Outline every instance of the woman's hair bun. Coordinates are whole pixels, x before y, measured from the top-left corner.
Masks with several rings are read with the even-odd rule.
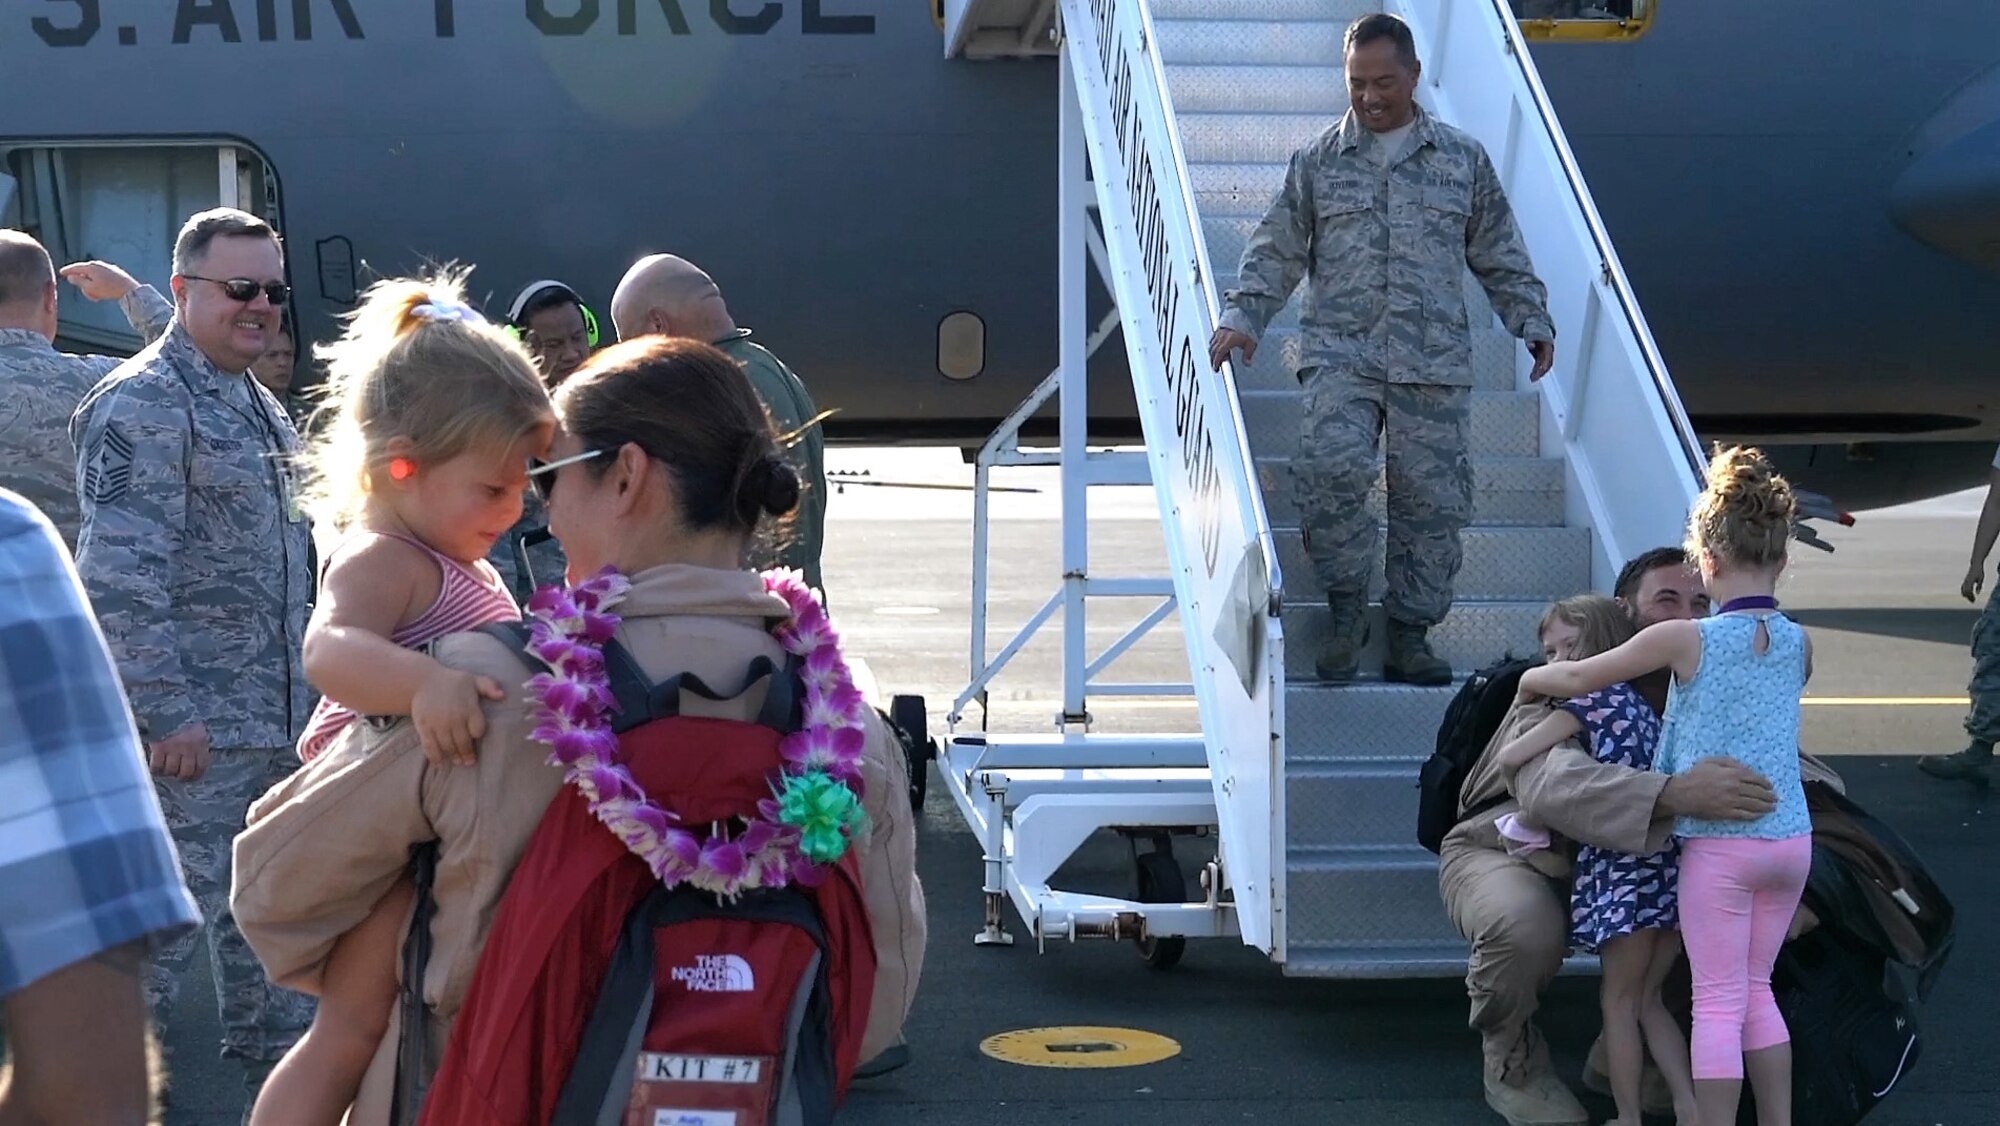
[[[799,502],[802,486],[798,473],[788,461],[777,455],[765,454],[753,463],[745,473],[738,499],[740,510],[747,522],[754,525],[759,514],[781,516],[792,511]]]

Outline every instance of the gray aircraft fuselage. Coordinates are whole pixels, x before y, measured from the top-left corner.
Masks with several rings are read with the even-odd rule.
[[[840,441],[977,441],[1056,364],[1056,70],[1049,61],[947,61],[925,0],[48,0],[0,4],[0,144],[233,137],[275,170],[297,318],[306,337],[328,339],[356,294],[341,258],[355,261],[360,283],[446,261],[473,264],[475,297],[496,314],[526,281],[553,276],[576,286],[605,320],[611,287],[636,256],[668,250],[714,274],[736,317],[802,373]],[[1999,40],[2000,5],[1888,5],[1678,0],[1633,44],[1538,45],[1534,55],[1688,410],[1704,436],[1777,442],[1798,479],[1857,509],[1976,484],[2000,432],[1987,390],[2000,340],[2000,283],[1966,214],[1981,215],[1979,128],[2000,122]],[[1100,351],[1091,414],[1104,438],[1137,433],[1117,346]],[[964,310],[984,322],[984,370],[966,380],[939,372],[939,321]]]

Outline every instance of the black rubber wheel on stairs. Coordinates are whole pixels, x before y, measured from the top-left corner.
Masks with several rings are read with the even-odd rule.
[[[1187,901],[1185,876],[1173,855],[1166,851],[1153,851],[1136,855],[1137,901],[1144,903],[1183,903]],[[1135,940],[1141,955],[1151,967],[1162,970],[1169,969],[1179,963],[1185,952],[1187,940],[1184,936],[1161,936]]]
[[[927,713],[923,697],[914,695],[897,695],[892,698],[888,717],[904,749],[909,781],[909,798],[913,812],[921,813],[926,798],[928,781],[928,763],[935,756],[927,727]]]

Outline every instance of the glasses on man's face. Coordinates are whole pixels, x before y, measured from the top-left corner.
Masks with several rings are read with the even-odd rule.
[[[602,448],[545,463],[537,459],[530,459],[527,473],[530,483],[543,503],[548,504],[555,485],[555,471],[564,466],[589,460],[614,451],[610,448]]]
[[[246,303],[252,302],[260,291],[265,294],[273,306],[282,306],[288,299],[292,287],[286,284],[275,282],[265,283],[246,278],[217,279],[183,274],[183,278],[217,284],[231,300]]]

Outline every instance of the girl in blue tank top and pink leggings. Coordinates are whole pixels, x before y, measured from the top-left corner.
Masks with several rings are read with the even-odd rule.
[[[1589,659],[1534,668],[1521,679],[1521,697],[1577,697],[1670,666],[1674,673],[1655,769],[1675,775],[1707,757],[1732,757],[1765,775],[1778,796],[1776,809],[1753,822],[1678,819],[1675,833],[1682,841],[1678,907],[1693,984],[1692,1067],[1701,1126],[1734,1126],[1745,1071],[1755,1092],[1760,1126],[1791,1124],[1791,1057],[1788,1032],[1769,985],[1772,968],[1801,898],[1811,863],[1811,825],[1799,769],[1800,696],[1811,671],[1811,642],[1802,628],[1776,611],[1775,584],[1786,564],[1796,504],[1791,489],[1757,450],[1734,448],[1716,453],[1708,468],[1707,485],[1690,517],[1688,546],[1720,611],[1706,620],[1663,622],[1647,628],[1622,646]]]
[[[343,534],[329,558],[303,650],[307,676],[324,694],[298,746],[302,759],[340,753],[339,735],[360,716],[409,717],[433,763],[469,764],[484,727],[481,698],[504,699],[502,685],[445,667],[421,649],[443,636],[522,616],[513,597],[485,557],[519,517],[532,459],[545,456],[556,425],[552,408],[533,362],[518,341],[465,306],[457,277],[387,281],[371,289],[342,338],[319,353],[327,362],[333,418],[307,453],[312,510]],[[274,1070],[253,1108],[252,1125],[335,1126],[343,1119],[388,1024],[397,985],[396,960],[414,889],[407,878],[388,891],[363,921],[336,942],[323,969],[314,1024]]]

